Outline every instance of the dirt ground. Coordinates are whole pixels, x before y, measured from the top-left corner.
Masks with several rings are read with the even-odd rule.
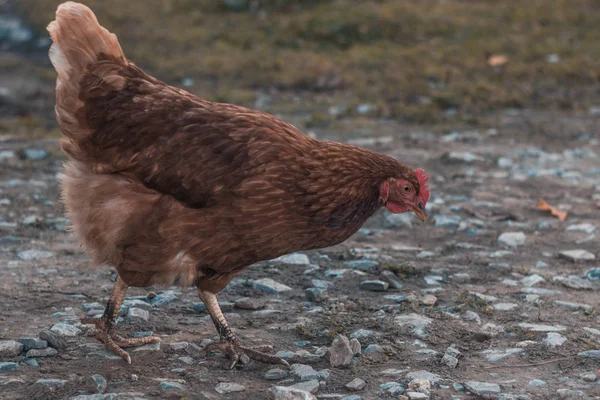
[[[0,341],[34,337],[62,322],[82,329],[49,357],[27,357],[25,351],[0,357],[0,399],[65,399],[86,394],[81,399],[271,399],[269,388],[306,383],[318,399],[447,399],[496,398],[513,399],[600,398],[600,327],[598,314],[600,277],[598,229],[600,225],[600,114],[597,107],[572,113],[509,109],[486,117],[479,127],[449,131],[443,126],[420,127],[387,120],[351,117],[337,119],[333,126],[308,129],[319,138],[358,144],[390,155],[415,168],[421,167],[431,174],[430,222],[422,224],[413,217],[378,213],[356,235],[338,247],[307,252],[308,262],[300,257],[296,264],[275,260],[251,266],[219,296],[229,322],[246,345],[271,344],[275,351],[294,352],[289,363],[306,364],[321,372],[318,377],[289,376],[269,381],[264,374],[274,366],[253,362],[230,372],[223,356],[205,354],[201,347],[218,336],[193,289],[169,288],[130,289],[127,299],[139,301],[131,307],[149,310],[149,319],[127,317],[125,309],[117,330],[125,336],[150,330],[162,339],[160,348],[133,350],[131,366],[107,352],[78,320],[107,301],[115,276],[111,269],[90,269],[77,240],[66,231],[57,178],[64,158],[55,138],[8,132],[0,136]],[[0,66],[0,86],[23,92],[21,106],[30,99],[39,110],[52,109],[45,95],[52,90],[34,67],[8,72]],[[359,338],[363,351],[347,368],[331,367],[329,349],[336,335]],[[302,104],[277,114],[302,127],[315,110]],[[292,289],[277,294],[260,289],[253,281],[267,277]],[[568,213],[564,222],[535,207],[540,198]],[[398,281],[383,292],[365,289],[364,280]],[[331,283],[320,299],[309,301],[305,289],[326,284],[317,280]],[[450,346],[460,351],[455,368],[441,361]],[[498,240],[501,233],[522,232],[515,247]],[[587,259],[573,261],[560,252],[579,249],[588,252]],[[429,371],[428,382],[411,381],[415,371]],[[345,386],[357,377],[367,385],[354,392]],[[223,393],[224,383],[243,384],[243,390]],[[94,376],[101,375],[108,384],[99,393]],[[249,307],[238,301],[246,296],[256,301]],[[3,66],[13,55],[2,54]],[[472,382],[487,383],[488,391]],[[39,366],[25,363],[34,358]]]

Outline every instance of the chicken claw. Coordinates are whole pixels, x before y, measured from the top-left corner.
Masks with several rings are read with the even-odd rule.
[[[131,364],[131,356],[121,347],[133,347],[151,343],[156,343],[161,341],[160,337],[152,336],[137,338],[125,338],[117,334],[113,331],[114,327],[105,318],[85,318],[81,320],[81,324],[93,324],[96,328],[95,337],[104,344],[108,350],[118,355],[129,364]]]
[[[258,350],[266,350],[274,348],[268,345],[251,348],[242,346],[228,341],[220,341],[222,342],[212,343],[206,346],[205,350],[207,354],[213,351],[221,351],[232,361],[228,369],[233,369],[240,360],[243,364],[244,362],[240,359],[244,355],[251,359],[265,363],[274,364],[281,364],[289,368],[289,363],[282,358],[264,353]]]
[[[121,347],[130,347],[159,342],[162,340],[155,336],[151,336],[139,338],[124,338],[114,332],[115,321],[124,298],[128,287],[120,277],[117,277],[112,293],[107,303],[103,316],[100,318],[82,318],[81,324],[93,324],[96,328],[95,337],[105,345],[107,349],[118,355],[129,364],[131,364],[131,356]]]

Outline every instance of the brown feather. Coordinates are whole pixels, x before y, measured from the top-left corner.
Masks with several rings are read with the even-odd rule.
[[[277,257],[290,252],[324,247],[342,242],[355,232],[382,204],[379,195],[379,184],[392,177],[403,177],[419,187],[412,171],[394,159],[349,145],[319,141],[305,135],[293,126],[265,113],[237,106],[206,101],[152,78],[125,58],[115,36],[100,26],[92,12],[86,6],[66,2],[57,10],[57,19],[48,26],[54,43],[51,57],[58,72],[57,93],[57,119],[65,135],[62,147],[71,157],[62,180],[63,196],[74,230],[96,263],[114,265],[126,283],[133,286],[179,283],[183,285],[197,284],[201,289],[217,292],[244,268],[256,262]]]

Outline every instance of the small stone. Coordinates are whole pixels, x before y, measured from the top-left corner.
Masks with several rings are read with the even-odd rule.
[[[586,372],[588,373],[584,373],[580,374],[580,376],[584,381],[589,382],[595,382],[598,378],[597,373],[595,372]]]
[[[57,350],[51,347],[48,347],[44,349],[32,349],[27,352],[26,355],[27,358],[50,357],[52,357],[58,354]]]
[[[275,261],[291,265],[309,265],[310,263],[308,256],[302,253],[293,253],[291,254],[285,255],[278,258],[273,261]]]
[[[216,391],[220,394],[226,394],[236,392],[241,392],[246,390],[245,386],[236,383],[222,382],[215,387],[215,391]]]
[[[468,381],[464,383],[465,388],[470,392],[475,394],[479,396],[492,395],[499,394],[501,390],[498,384],[483,382],[472,381]]]
[[[97,374],[93,374],[95,375],[92,375],[92,379],[96,387],[96,390],[101,394],[105,392],[108,384],[106,379],[102,376]]]
[[[14,371],[18,369],[18,364],[14,362],[0,362],[0,372],[5,372]]]
[[[354,338],[350,340],[350,346],[354,355],[360,355],[362,351],[362,347],[360,342],[358,339]]]
[[[486,295],[482,293],[472,291],[468,293],[486,302],[491,303],[497,301],[497,298],[493,296],[489,295]]]
[[[293,387],[275,386],[268,390],[273,394],[275,400],[317,400],[317,398],[309,392],[301,389],[297,389]]]
[[[429,394],[418,392],[411,391],[407,391],[406,394],[409,400],[425,400],[430,398]]]
[[[288,371],[282,369],[276,368],[274,368],[269,370],[265,373],[264,378],[268,380],[278,380],[286,378],[288,375]]]
[[[537,379],[532,379],[534,380],[530,380],[529,383],[530,386],[538,387],[543,386],[547,384],[545,381]]]
[[[560,398],[566,399],[570,399],[579,398],[583,399],[585,395],[583,391],[579,390],[573,390],[562,388],[564,389],[558,389],[557,392]]]
[[[584,223],[580,224],[575,224],[568,226],[566,230],[568,231],[581,232],[585,233],[590,234],[594,233],[597,229],[593,224],[589,223]]]
[[[308,301],[315,302],[319,303],[325,301],[328,297],[328,293],[327,289],[319,288],[309,288],[305,290],[305,294]]]
[[[481,352],[482,355],[485,356],[488,362],[493,363],[503,360],[516,354],[522,353],[525,350],[522,348],[509,348],[505,349],[492,349]]]
[[[393,289],[402,289],[402,285],[397,276],[392,271],[388,270],[385,270],[381,272],[381,277],[387,281]]]
[[[140,308],[138,308],[132,307],[134,308],[129,308],[127,315],[126,320],[133,323],[143,321],[148,321],[150,316],[149,312]]]
[[[350,337],[350,338],[355,339],[360,339],[372,337],[374,334],[375,333],[371,330],[363,329],[359,329],[351,334]]]
[[[534,286],[539,283],[546,281],[543,277],[537,274],[533,274],[522,279],[521,280],[522,285],[526,287],[530,287]]]
[[[596,267],[598,268],[593,268],[586,271],[585,274],[586,278],[592,280],[600,280],[600,267]]]
[[[579,249],[575,250],[571,250],[563,251],[559,253],[559,257],[566,259],[573,262],[587,261],[591,261],[595,260],[595,255],[585,250]]]
[[[365,290],[381,292],[385,291],[389,288],[389,284],[386,282],[379,280],[370,280],[366,281],[362,281],[359,286],[361,290],[362,289]]]
[[[39,333],[40,338],[46,341],[52,347],[56,349],[63,349],[67,348],[71,337],[64,336],[56,332],[49,330],[44,330]]]
[[[387,369],[380,372],[380,375],[386,377],[392,377],[396,378],[402,375],[407,371],[405,370],[391,369]]]
[[[378,269],[378,263],[372,260],[353,260],[345,262],[345,266],[352,269],[357,269],[362,271],[367,272],[375,273]]]
[[[554,306],[567,308],[573,311],[583,310],[584,311],[591,311],[592,309],[591,305],[581,303],[569,302],[565,301],[555,300],[554,302]]]
[[[579,357],[596,359],[600,359],[600,350],[587,350],[589,351],[585,351],[578,353],[578,355]]]
[[[366,382],[363,380],[359,378],[355,378],[350,382],[345,387],[352,391],[358,391],[364,389],[366,386]]]
[[[420,301],[420,304],[428,306],[433,306],[435,305],[437,301],[437,297],[433,295],[426,295],[422,297]]]
[[[365,348],[362,353],[367,359],[373,362],[383,362],[387,360],[387,357],[384,349],[380,345],[376,344],[371,344]]]
[[[53,253],[49,251],[42,250],[32,249],[30,250],[22,251],[17,254],[18,258],[24,261],[29,261],[49,258],[54,256],[54,253]]]
[[[547,268],[551,266],[545,262],[541,260],[538,260],[536,263],[536,268]]]
[[[75,337],[83,333],[82,332],[79,328],[78,328],[72,325],[71,325],[64,323],[57,323],[50,329],[51,331],[56,333],[65,337]]]
[[[506,232],[501,234],[498,238],[498,242],[505,245],[512,247],[524,246],[526,239],[526,235],[522,232]]]
[[[475,161],[484,161],[484,158],[471,152],[463,152],[453,151],[445,154],[445,158],[450,161],[460,162],[471,163]]]
[[[177,382],[171,381],[161,381],[159,385],[160,388],[165,391],[184,391],[186,387],[182,384]]]
[[[594,289],[594,285],[588,280],[583,279],[577,276],[570,275],[568,278],[560,280],[563,285],[569,288],[580,290],[590,290]]]
[[[521,288],[521,293],[537,295],[559,295],[563,293],[561,291],[549,289],[541,288],[523,287],[525,288]]]
[[[427,380],[429,381],[431,386],[433,386],[439,383],[443,379],[440,375],[428,372],[429,371],[420,370],[418,371],[414,371],[410,372],[405,376],[409,380]]]
[[[330,363],[332,367],[346,367],[350,365],[354,356],[354,352],[350,346],[350,343],[347,337],[343,335],[337,335],[334,339],[330,351]]]
[[[133,348],[130,352],[135,352],[154,351],[159,351],[161,346],[161,342],[155,342],[157,343],[152,343]]]
[[[264,308],[265,306],[264,302],[258,299],[251,298],[247,297],[236,300],[234,303],[234,306],[239,309],[250,310],[256,310]]]
[[[170,349],[175,352],[184,351],[187,349],[190,344],[189,342],[174,342],[176,343],[171,343],[169,346]]]
[[[550,325],[532,324],[528,323],[521,323],[517,325],[523,329],[527,329],[531,331],[538,332],[557,332],[566,330],[566,327],[559,325],[552,326]]]
[[[26,159],[34,161],[42,160],[46,158],[47,158],[48,154],[45,150],[41,149],[30,148],[23,150],[23,155]]]
[[[0,358],[9,358],[13,357],[18,356],[23,349],[23,344],[19,342],[12,340],[4,340],[0,342]]]
[[[380,389],[384,390],[384,391],[393,396],[398,396],[404,393],[405,389],[402,385],[396,382],[386,382],[388,383],[380,384]]]
[[[510,311],[516,308],[518,308],[518,304],[512,303],[497,303],[492,306],[493,309],[497,311]]]
[[[303,390],[310,393],[316,393],[318,390],[320,386],[319,381],[317,379],[311,380],[298,383],[291,386],[289,387],[292,388]]]
[[[273,279],[267,278],[264,278],[253,281],[253,285],[254,289],[265,292],[271,294],[277,295],[292,290],[292,288],[290,287],[274,281]]]
[[[408,327],[414,335],[420,338],[424,338],[428,336],[427,327],[434,321],[430,318],[414,313],[409,313],[411,314],[402,315],[395,317],[394,322],[400,327]]]
[[[302,381],[306,381],[316,379],[319,377],[317,372],[310,365],[298,364],[292,364],[290,367],[290,374],[296,377]]]
[[[67,380],[55,379],[39,379],[33,384],[40,385],[44,385],[48,386],[61,387],[65,385],[68,381]]]

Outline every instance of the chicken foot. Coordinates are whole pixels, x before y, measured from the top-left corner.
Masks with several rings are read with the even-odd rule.
[[[270,345],[252,348],[243,346],[234,334],[225,319],[217,300],[216,295],[210,292],[199,290],[200,299],[204,302],[216,328],[221,340],[220,342],[207,345],[205,349],[207,353],[216,350],[222,351],[231,361],[229,369],[233,369],[240,360],[240,357],[244,355],[251,359],[265,363],[274,364],[282,364],[289,367],[288,362],[279,357],[261,352],[261,350],[273,349]]]
[[[95,325],[96,329],[95,337],[99,340],[104,343],[107,349],[118,355],[129,364],[131,364],[131,356],[121,347],[129,347],[138,346],[146,344],[160,342],[160,338],[153,336],[138,338],[124,338],[114,332],[114,325],[127,290],[129,286],[123,282],[121,278],[117,276],[112,293],[107,303],[103,316],[100,318],[85,318],[80,321],[84,324],[91,324]]]

